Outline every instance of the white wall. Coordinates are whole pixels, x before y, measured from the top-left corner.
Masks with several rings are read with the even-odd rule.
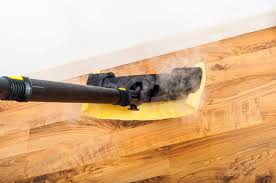
[[[229,22],[271,11],[276,9],[276,0],[192,0],[188,1],[178,0],[85,0],[19,0],[0,0],[0,75],[19,74],[25,74],[53,67],[77,60],[84,59],[116,50],[129,47],[136,44],[147,42],[178,33],[189,32],[199,29]]]

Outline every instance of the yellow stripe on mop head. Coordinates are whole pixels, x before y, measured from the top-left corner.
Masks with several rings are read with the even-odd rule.
[[[202,62],[195,65],[194,67],[199,67],[203,70],[200,88],[196,92],[192,93],[185,99],[174,100],[168,101],[162,101],[158,102],[144,103],[138,107],[140,111],[136,111],[128,110],[129,106],[125,107],[109,104],[83,104],[82,109],[83,114],[89,117],[100,119],[125,120],[139,120],[143,121],[148,120],[154,120],[163,119],[176,118],[188,115],[193,113],[197,111],[200,105],[202,95],[204,90],[206,79],[205,65]]]

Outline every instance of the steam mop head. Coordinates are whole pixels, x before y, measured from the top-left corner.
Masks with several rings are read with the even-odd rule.
[[[201,72],[196,72],[197,76],[189,76],[189,72],[181,73],[181,69],[174,70],[171,75],[157,75],[137,76],[133,76],[130,80],[129,77],[115,78],[113,74],[105,75],[104,79],[99,77],[103,75],[92,75],[89,79],[87,84],[89,85],[109,87],[123,87],[134,92],[139,90],[139,99],[143,101],[142,105],[138,102],[138,110],[129,110],[129,107],[125,106],[125,107],[109,104],[83,104],[82,110],[83,114],[89,117],[100,119],[125,120],[152,120],[176,118],[191,114],[197,111],[200,105],[201,98],[204,90],[206,79],[205,67],[204,63],[200,63],[194,66],[196,68],[200,68]],[[170,77],[178,73],[182,77]],[[172,78],[176,80],[172,86],[170,81]],[[190,73],[191,75],[195,73]],[[184,91],[184,93],[180,94]]]

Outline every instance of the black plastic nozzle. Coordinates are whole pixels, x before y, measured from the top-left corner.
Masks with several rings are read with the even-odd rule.
[[[170,74],[155,74],[141,75],[125,76],[117,77],[112,73],[90,74],[87,83],[87,85],[104,87],[109,88],[124,88],[128,91],[131,96],[132,101],[135,100],[139,103],[159,101],[175,100],[181,97],[187,97],[189,94],[198,90],[200,86],[202,77],[202,69],[199,67],[186,67],[182,68],[177,68],[173,70]]]

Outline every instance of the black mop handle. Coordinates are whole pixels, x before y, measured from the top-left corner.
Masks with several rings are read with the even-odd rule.
[[[21,102],[33,101],[48,102],[58,102],[81,103],[98,103],[115,104],[125,106],[130,104],[130,98],[128,93],[125,89],[107,88],[94,86],[82,85],[67,83],[49,81],[33,79],[30,79],[26,77],[16,76],[7,77],[3,76],[5,77],[0,77],[0,100],[13,100]]]

